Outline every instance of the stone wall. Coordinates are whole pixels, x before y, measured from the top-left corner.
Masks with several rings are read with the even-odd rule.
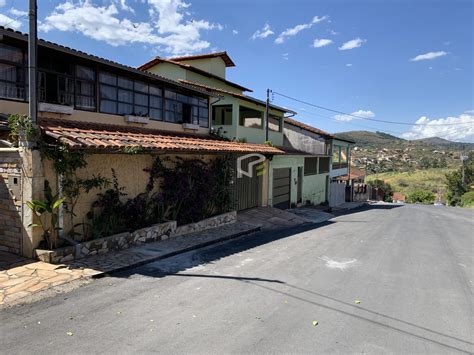
[[[17,254],[21,254],[22,226],[22,222],[21,218],[22,214],[22,198],[21,200],[22,192],[21,159],[18,151],[13,149],[4,148],[0,150],[0,251],[5,251]]]
[[[197,232],[236,222],[238,214],[234,211],[206,219],[199,222],[177,227],[175,221],[166,222],[137,230],[133,232],[126,232],[115,235],[93,240],[80,243],[74,246],[59,248],[53,251],[43,250],[36,250],[36,255],[39,260],[51,263],[60,263],[80,259],[88,256],[104,254],[113,250],[119,250],[151,242],[163,241],[176,236]]]

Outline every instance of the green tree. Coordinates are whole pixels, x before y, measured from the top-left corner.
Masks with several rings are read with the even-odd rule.
[[[474,153],[470,151],[468,158],[464,163],[464,182],[463,179],[463,167],[451,173],[446,174],[446,183],[447,191],[446,195],[449,205],[455,206],[461,204],[461,196],[470,190],[470,186],[474,183]]]
[[[416,190],[408,196],[408,202],[412,203],[429,204],[433,204],[435,199],[435,198],[434,194],[430,191],[424,190]]]
[[[368,183],[372,188],[376,188],[381,189],[384,193],[384,198],[383,198],[385,202],[391,202],[392,200],[393,193],[393,189],[390,184],[389,184],[384,181],[379,179],[374,179],[376,180],[369,181]]]

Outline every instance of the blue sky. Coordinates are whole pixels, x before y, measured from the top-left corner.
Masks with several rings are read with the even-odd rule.
[[[473,0],[366,1],[348,0],[300,1],[145,0],[40,0],[39,5],[40,37],[136,67],[157,55],[168,56],[226,50],[238,66],[228,69],[228,79],[254,89],[253,97],[264,98],[267,88],[308,102],[365,118],[361,119],[315,108],[275,95],[273,103],[291,108],[300,113],[297,119],[331,132],[354,130],[380,130],[412,139],[433,136],[439,136],[453,140],[474,142],[474,113],[473,72]],[[0,0],[0,25],[6,24],[22,31],[27,31],[26,0]],[[409,126],[381,123],[373,120],[384,120],[423,125]]]

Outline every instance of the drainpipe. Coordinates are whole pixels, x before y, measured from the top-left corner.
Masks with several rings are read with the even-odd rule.
[[[59,217],[58,221],[59,233],[59,238],[63,239],[64,235],[64,203],[59,206],[58,218]],[[63,197],[63,196],[62,175],[57,174],[57,180],[58,196]]]

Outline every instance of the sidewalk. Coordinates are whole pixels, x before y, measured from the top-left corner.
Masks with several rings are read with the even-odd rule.
[[[94,256],[67,263],[56,265],[18,257],[5,253],[0,254],[1,265],[0,270],[0,309],[4,307],[27,302],[34,296],[43,291],[51,291],[51,289],[65,285],[73,281],[85,281],[91,278],[102,276],[109,272],[122,270],[154,261],[223,241],[258,231],[260,227],[237,222],[208,230],[179,236],[163,241],[145,244],[141,246]]]

